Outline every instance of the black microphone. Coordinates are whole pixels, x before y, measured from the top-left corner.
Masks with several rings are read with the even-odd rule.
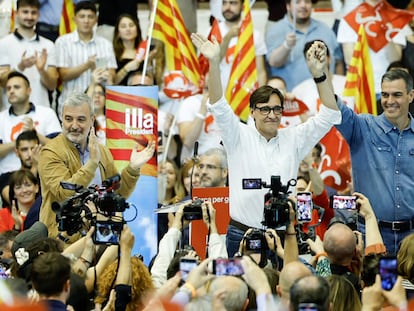
[[[199,141],[198,143],[198,141],[195,141],[194,146],[193,158],[196,159],[198,154]]]

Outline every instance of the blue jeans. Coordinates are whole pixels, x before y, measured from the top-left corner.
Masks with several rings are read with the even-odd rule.
[[[239,247],[240,243],[243,238],[245,232],[242,230],[232,225],[229,225],[227,229],[226,240],[226,246],[228,254],[229,259],[230,258],[234,257],[234,254],[239,251]]]

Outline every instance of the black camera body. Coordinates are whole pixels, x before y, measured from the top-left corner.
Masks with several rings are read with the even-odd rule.
[[[252,231],[245,236],[245,247],[246,251],[252,252],[255,253],[260,253],[264,250],[268,250],[268,246],[264,231],[259,229],[253,229]]]
[[[202,219],[202,210],[201,205],[202,207],[203,200],[199,199],[196,199],[189,204],[184,207],[183,214],[183,218],[186,220],[190,221],[194,220],[198,220]]]
[[[56,219],[59,231],[66,231],[68,235],[72,235],[77,232],[83,227],[82,212],[85,211],[85,217],[90,220],[93,218],[85,204],[88,201],[92,201],[95,205],[99,213],[107,217],[111,217],[117,212],[124,212],[126,208],[129,208],[129,205],[122,196],[115,193],[115,191],[120,187],[120,175],[116,175],[103,181],[101,186],[93,185],[86,189],[81,186],[65,182],[61,182],[61,186],[65,189],[69,190],[73,190],[77,193],[61,203],[57,202],[52,202],[52,209],[56,214]]]
[[[288,225],[290,221],[290,210],[289,201],[295,207],[295,203],[288,198],[288,197],[291,192],[288,190],[290,186],[295,186],[297,181],[293,179],[289,180],[288,185],[282,185],[280,180],[280,176],[271,176],[271,182],[270,186],[265,184],[262,186],[265,188],[270,188],[269,192],[265,194],[264,199],[264,206],[263,219],[262,224],[269,228],[276,228]]]

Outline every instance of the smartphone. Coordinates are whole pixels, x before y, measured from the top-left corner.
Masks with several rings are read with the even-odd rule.
[[[251,178],[249,179],[242,179],[242,188],[245,189],[262,189],[262,180],[259,178]]]
[[[97,68],[101,68],[106,69],[107,67],[107,63],[108,63],[106,58],[97,58],[96,61],[96,66]]]
[[[331,200],[332,206],[335,209],[340,209],[355,210],[357,209],[356,198],[357,200],[356,196],[355,196],[334,195],[333,195]]]
[[[381,284],[383,289],[386,290],[391,290],[393,287],[396,281],[397,277],[397,260],[395,256],[384,256],[379,259],[379,272],[381,279]]]
[[[181,258],[180,261],[179,267],[182,281],[186,281],[190,272],[195,268],[198,264],[196,259],[185,258]]]
[[[123,226],[123,222],[116,222],[111,220],[99,221],[97,220],[94,225],[95,225],[95,230],[93,236],[93,242],[96,244],[115,245],[119,244],[120,237]]]
[[[241,263],[241,259],[239,258],[218,258],[213,261],[213,274],[217,276],[223,276],[228,275],[235,276],[239,276],[243,275],[244,271],[242,266]]]
[[[312,220],[313,205],[312,197],[312,193],[310,192],[298,192],[297,195],[297,207],[296,209],[297,221],[302,223],[309,222]]]

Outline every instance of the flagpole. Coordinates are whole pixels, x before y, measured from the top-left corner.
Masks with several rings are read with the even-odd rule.
[[[153,0],[153,9],[151,13],[150,21],[147,33],[147,42],[145,54],[143,69],[143,73],[141,79],[141,84],[144,85],[145,78],[149,59],[149,55],[152,38],[152,34],[155,20],[156,13],[158,2],[158,0]]]

